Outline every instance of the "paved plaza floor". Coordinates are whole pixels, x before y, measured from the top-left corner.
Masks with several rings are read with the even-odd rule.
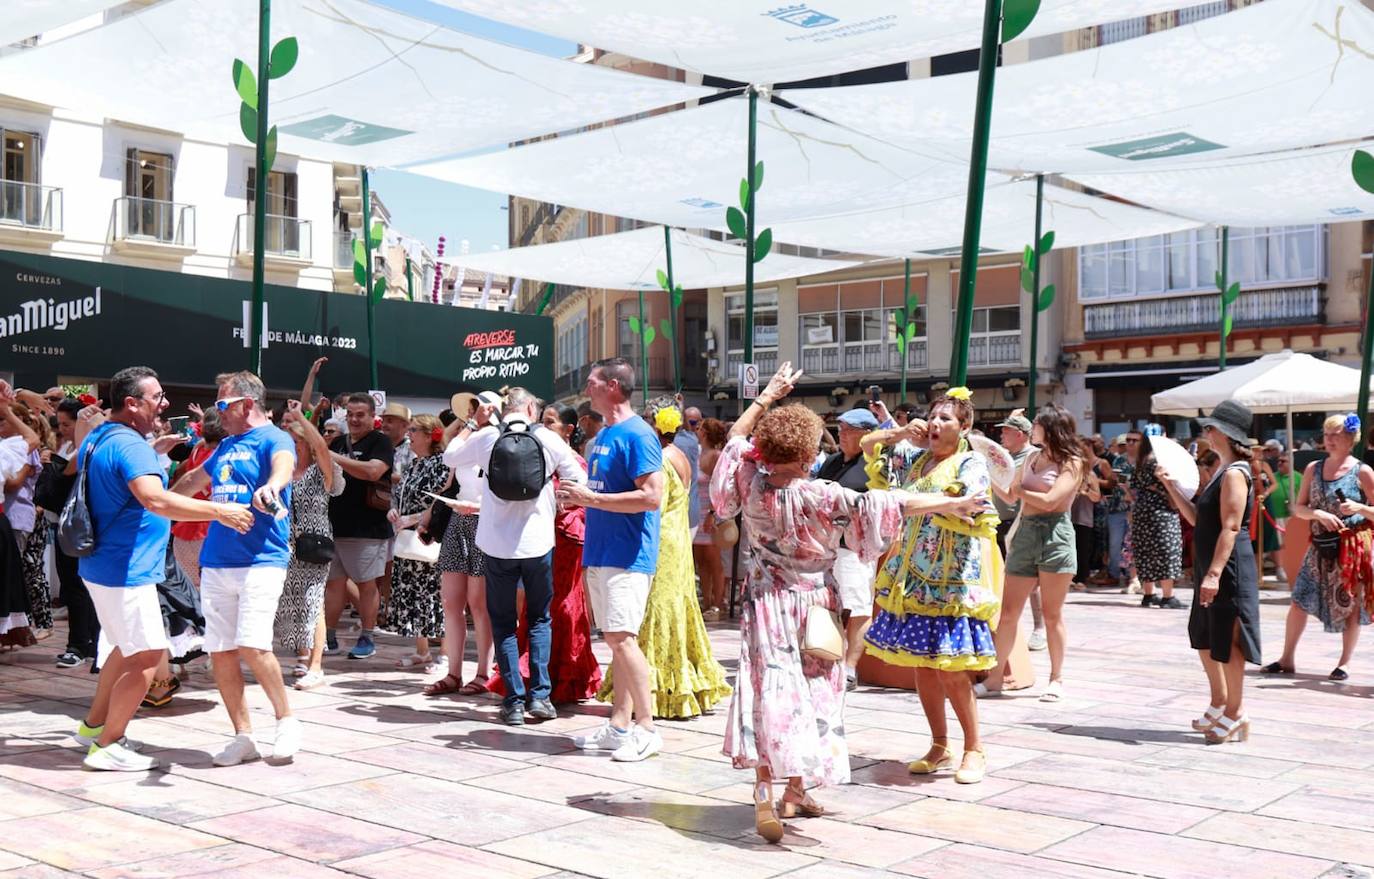
[[[1187,612],[1139,608],[1136,596],[1098,593],[1070,596],[1067,612],[1070,640],[1064,701],[1039,703],[1040,688],[980,703],[991,773],[981,785],[958,786],[950,775],[911,777],[904,763],[927,750],[927,729],[914,693],[865,688],[850,694],[846,716],[854,784],[817,792],[827,817],[789,821],[783,845],[767,846],[753,834],[749,773],[733,770],[719,752],[726,710],[693,721],[661,723],[666,753],[641,764],[621,764],[573,750],[566,734],[599,724],[607,707],[585,704],[556,721],[514,730],[498,725],[493,700],[419,696],[421,676],[392,669],[407,648],[391,637],[371,661],[329,658],[327,686],[291,697],[305,728],[304,749],[292,764],[212,768],[209,755],[225,743],[228,724],[207,672],[195,672],[170,709],[140,713],[129,733],[161,757],[165,771],[137,775],[84,773],[70,735],[95,684],[86,670],[56,671],[51,661],[66,639],[62,629],[37,647],[0,656],[0,875],[121,877],[224,876],[265,877],[593,876],[614,877],[854,877],[890,874],[927,877],[1102,877],[1126,874],[1195,879],[1374,875],[1374,647],[1368,643],[1344,686],[1327,682],[1340,641],[1310,625],[1294,678],[1247,677],[1250,742],[1207,747],[1188,724],[1208,703],[1201,670],[1184,634]],[[1263,593],[1265,657],[1278,657],[1286,592]],[[711,626],[717,656],[733,670],[739,638],[730,623]],[[250,698],[263,739],[271,739],[272,719],[255,687]],[[1033,657],[1043,682],[1048,657]]]

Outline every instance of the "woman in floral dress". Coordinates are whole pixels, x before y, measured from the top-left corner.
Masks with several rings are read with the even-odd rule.
[[[930,751],[907,767],[914,774],[929,774],[955,765],[949,746],[945,700],[952,705],[963,732],[964,755],[954,780],[961,783],[981,782],[987,764],[979,736],[977,709],[970,672],[991,669],[998,659],[992,630],[1001,608],[1002,559],[996,540],[997,515],[983,506],[971,520],[942,509],[933,509],[909,521],[899,548],[879,571],[875,586],[877,611],[867,636],[868,652],[889,664],[914,668],[917,689],[932,737]],[[876,446],[872,435],[864,440],[875,461],[884,459],[888,469],[882,480],[909,490],[952,499],[986,500],[991,484],[985,457],[970,450],[966,435],[976,417],[967,388],[954,388],[931,404],[927,425],[911,421],[900,436],[884,436],[885,443]]]
[[[440,589],[440,571],[437,563],[396,557],[393,564],[392,591],[389,605],[391,630],[397,635],[414,638],[415,652],[397,662],[399,668],[417,668],[429,672],[435,664],[428,639],[444,637],[444,617]],[[422,413],[413,417],[407,429],[414,458],[407,466],[393,494],[393,506],[387,518],[399,532],[426,524],[433,499],[429,493],[439,493],[448,481],[448,468],[443,464],[441,440],[444,428],[436,416]]]
[[[730,704],[723,750],[735,767],[755,769],[755,828],[768,842],[780,842],[784,831],[772,798],[772,778],[787,778],[783,805],[808,818],[824,812],[806,792],[806,786],[849,781],[849,762],[842,721],[844,674],[841,663],[822,661],[802,653],[802,632],[811,606],[838,609],[837,587],[831,572],[841,538],[862,558],[875,559],[901,531],[903,513],[973,514],[986,506],[973,499],[883,491],[859,494],[833,483],[807,479],[823,427],[819,416],[802,406],[787,406],[768,413],[769,406],[787,395],[801,375],[786,362],[736,423],[711,479],[711,499],[716,515],[727,519],[741,513],[750,547],[741,613],[741,649],[734,695]]]

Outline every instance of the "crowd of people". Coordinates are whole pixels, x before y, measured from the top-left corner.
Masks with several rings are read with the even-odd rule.
[[[1209,705],[1191,725],[1211,744],[1246,739],[1250,728],[1243,701],[1244,664],[1260,664],[1259,589],[1264,559],[1278,544],[1251,542],[1256,516],[1268,514],[1276,536],[1294,519],[1309,526],[1313,542],[1294,581],[1283,654],[1263,672],[1291,675],[1307,615],[1345,639],[1333,680],[1346,679],[1360,629],[1374,612],[1374,471],[1352,456],[1362,428],[1354,415],[1327,419],[1321,457],[1296,477],[1281,445],[1253,443],[1251,412],[1231,401],[1200,420],[1191,477],[1160,462],[1158,426],[1129,431],[1109,443],[1080,435],[1072,414],[1053,403],[997,423],[999,446],[980,434],[970,391],[952,387],[922,411],[870,401],[838,416],[833,437],[815,411],[785,401],[802,374],[786,363],[734,422],[721,422],[668,395],[635,409],[635,369],[619,357],[591,365],[584,410],[545,404],[521,387],[454,396],[445,412],[426,414],[358,392],[333,401],[314,395],[321,357],[298,398],[270,408],[262,380],[247,371],[217,376],[215,405],[176,418],[153,370],[134,366],[112,377],[105,401],[0,387],[0,471],[7,483],[0,538],[0,641],[14,650],[52,632],[49,556],[70,638],[56,664],[99,672],[96,695],[76,731],[89,769],[144,771],[158,764],[125,735],[135,712],[170,705],[182,683],[173,669],[207,653],[233,735],[212,761],[226,767],[265,756],[244,699],[246,665],[277,718],[268,756],[288,761],[303,744],[289,693],[324,683],[327,657],[368,660],[384,632],[410,645],[396,664],[428,698],[499,698],[501,722],[515,726],[557,719],[560,705],[596,698],[611,703],[606,721],[573,742],[617,761],[643,761],[664,747],[655,719],[694,717],[728,704],[723,753],[755,776],[755,830],[770,842],[782,839],[784,819],[825,814],[815,789],[850,779],[843,710],[866,656],[912,671],[931,741],[908,770],[976,785],[987,771],[977,701],[1002,695],[1030,604],[1029,650],[1048,650],[1049,674],[1040,701],[1065,699],[1071,665],[1063,609],[1069,592],[1094,587],[1141,593],[1142,607],[1184,608],[1175,587],[1194,585],[1186,630],[1207,677]],[[729,580],[737,577],[741,649],[734,681],[714,656],[707,626],[728,612]],[[961,726],[962,754],[952,751],[945,704]],[[604,672],[591,647],[599,636],[611,652]],[[474,675],[466,678],[469,624],[475,641]]]

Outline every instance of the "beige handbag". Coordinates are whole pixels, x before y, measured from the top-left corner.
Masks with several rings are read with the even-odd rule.
[[[808,609],[802,635],[802,652],[806,655],[818,660],[832,662],[840,660],[844,656],[843,642],[837,614],[820,605],[811,605]]]
[[[427,543],[421,540],[416,530],[412,529],[406,529],[398,532],[395,537],[394,554],[396,558],[432,564],[437,564],[442,544],[437,540]]]
[[[712,540],[717,547],[723,550],[732,547],[737,543],[739,536],[738,527],[733,519],[718,521],[712,531]]]

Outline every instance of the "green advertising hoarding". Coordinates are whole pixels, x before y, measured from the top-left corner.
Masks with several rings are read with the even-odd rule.
[[[60,376],[100,380],[129,365],[147,365],[158,371],[164,383],[210,386],[216,373],[248,367],[249,349],[244,343],[245,304],[252,294],[248,282],[0,250],[0,370],[13,372],[19,385],[43,388]],[[446,398],[458,390],[476,391],[518,384],[547,400],[553,393],[553,332],[551,318],[385,299],[377,304],[377,336],[380,388],[395,396]],[[330,392],[369,389],[365,300],[360,296],[266,285],[268,339],[263,354],[263,370],[269,388],[298,389],[315,357],[330,358],[321,379]]]

